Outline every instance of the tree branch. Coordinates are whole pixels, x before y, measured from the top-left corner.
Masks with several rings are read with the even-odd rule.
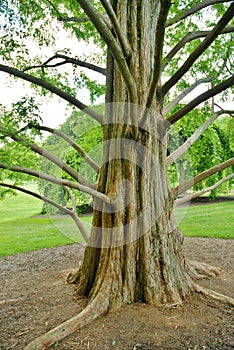
[[[102,119],[103,117],[74,97],[63,91],[59,89],[53,85],[41,79],[23,72],[11,67],[4,65],[0,64],[0,71],[5,72],[9,74],[27,81],[42,87],[51,92],[55,94],[83,111],[90,116],[100,123],[102,123]]]
[[[193,32],[189,33],[183,37],[175,47],[169,52],[165,58],[166,63],[164,64],[164,68],[178,52],[182,48],[189,42],[198,38],[206,37],[211,31],[195,31],[197,32]],[[234,32],[234,26],[230,26],[225,28],[218,34],[220,35],[232,32]]]
[[[173,18],[167,21],[166,26],[167,27],[177,23],[182,20],[201,10],[202,9],[217,3],[223,3],[233,1],[231,0],[206,0],[204,1],[199,3],[195,5],[187,10],[183,11],[181,11],[181,13],[177,15]]]
[[[232,158],[211,168],[206,170],[193,178],[181,184],[174,189],[175,198],[180,194],[184,192],[188,189],[199,183],[203,180],[220,171],[234,164],[234,158]]]
[[[127,61],[120,46],[119,46],[109,28],[105,22],[102,18],[97,10],[89,0],[77,0],[80,5],[88,16],[100,34],[107,45],[111,51],[119,67],[121,72],[127,88],[130,96],[130,103],[137,103],[137,95],[136,86],[128,66]]]
[[[113,28],[116,34],[122,48],[124,52],[124,56],[128,59],[131,55],[131,48],[126,37],[124,36],[122,31],[118,20],[112,6],[109,1],[105,0],[101,0],[101,2],[106,11],[107,14],[113,26]]]
[[[34,128],[38,130],[46,131],[50,133],[52,133],[60,137],[70,144],[81,156],[94,170],[97,174],[99,171],[99,167],[87,154],[75,141],[68,136],[62,132],[58,130],[44,126],[30,124],[30,125],[27,126],[30,128]]]
[[[196,81],[196,82],[186,89],[180,94],[169,104],[164,108],[163,116],[164,114],[164,116],[168,114],[182,99],[195,89],[198,85],[211,82],[214,79],[212,78],[204,78]]]
[[[91,184],[82,176],[74,169],[64,162],[58,157],[52,153],[45,149],[35,144],[28,141],[24,138],[19,136],[12,132],[0,126],[0,132],[1,132],[7,137],[9,137],[14,140],[14,141],[23,143],[26,147],[30,148],[31,150],[49,160],[63,170],[73,178],[79,182],[79,183],[93,188],[94,186]]]
[[[93,197],[98,199],[108,204],[111,204],[111,198],[110,198],[104,194],[95,190],[94,189],[69,180],[65,180],[54,176],[43,173],[39,171],[28,168],[17,166],[12,166],[2,163],[0,163],[0,168],[21,173],[27,174],[47,181],[56,184],[63,186],[65,186],[79,190],[92,196]]]
[[[83,23],[90,21],[89,17],[59,17],[58,20],[64,22],[68,22]]]
[[[74,196],[70,188],[68,187],[66,187],[67,190],[69,194],[72,201],[72,205],[73,209],[71,212],[71,216],[75,222],[81,233],[86,242],[88,241],[89,237],[89,236],[84,224],[83,223],[80,219],[76,212],[76,201]]]
[[[43,201],[57,208],[61,211],[68,215],[74,220],[84,239],[87,243],[88,237],[88,235],[84,225],[77,215],[76,213],[69,209],[64,207],[58,203],[37,193],[18,186],[4,183],[0,183],[0,186],[10,188],[27,194]]]
[[[54,5],[50,0],[45,0],[46,2],[50,4],[50,5],[54,10],[56,13],[58,17],[58,20],[64,22],[72,22],[81,23],[89,21],[89,18],[87,17],[83,17],[79,18],[75,17],[66,18],[62,17],[58,10],[57,9]]]
[[[9,188],[22,192],[39,199],[57,208],[62,211],[66,214],[71,215],[72,213],[73,212],[69,209],[62,206],[56,202],[41,195],[35,192],[18,186],[5,183],[0,183],[0,186]]]
[[[234,75],[229,78],[221,83],[215,86],[204,93],[198,96],[193,100],[185,106],[165,120],[168,126],[169,122],[171,126],[172,123],[173,124],[184,116],[189,112],[192,110],[201,103],[216,95],[230,87],[234,84]]]
[[[157,85],[158,87],[159,80],[161,76],[162,58],[164,40],[165,32],[165,25],[168,13],[170,6],[170,1],[165,1],[161,6],[159,15],[157,23],[155,39],[154,63],[153,73],[152,77],[147,94],[146,104],[146,108],[144,114],[140,123],[141,128],[143,128],[148,116],[150,107],[151,107],[155,96]]]
[[[234,173],[233,173],[228,176],[220,180],[213,185],[202,190],[192,194],[176,200],[175,202],[175,206],[178,206],[191,200],[199,197],[205,193],[213,190],[225,182],[228,181],[234,177]]]
[[[181,78],[190,68],[193,64],[210,45],[216,38],[219,34],[233,17],[234,6],[233,2],[225,13],[221,18],[217,24],[209,33],[205,38],[191,54],[184,63],[178,70],[163,86],[161,90],[163,95],[165,95]]]
[[[234,111],[227,110],[223,110],[215,113],[198,128],[197,129],[186,141],[169,156],[167,158],[167,166],[168,166],[174,162],[184,154],[195,142],[206,129],[222,114],[230,114]]]
[[[89,69],[102,74],[105,75],[106,75],[106,69],[98,66],[78,59],[72,58],[66,55],[60,54],[56,54],[54,55],[41,65],[36,65],[28,67],[23,70],[23,72],[27,71],[31,69],[38,68],[47,68],[60,66],[68,63],[72,64]],[[63,59],[64,61],[53,64],[47,64],[50,62],[55,59]]]

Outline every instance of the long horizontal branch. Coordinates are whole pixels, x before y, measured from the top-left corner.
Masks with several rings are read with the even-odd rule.
[[[189,42],[196,39],[204,37],[205,37],[212,31],[195,31],[197,32],[193,32],[189,33],[183,37],[173,49],[169,52],[165,58],[165,63],[164,68],[178,52],[182,48]],[[232,32],[234,32],[234,26],[230,26],[225,28],[219,33],[219,35],[226,34]]]
[[[180,94],[164,108],[163,114],[164,116],[168,114],[180,101],[196,88],[198,85],[208,83],[212,81],[212,78],[205,78],[197,80],[194,84],[191,85]]]
[[[231,174],[215,183],[215,184],[202,190],[192,194],[176,200],[175,202],[175,206],[178,206],[191,200],[199,197],[205,193],[206,193],[215,189],[225,182],[230,180],[234,177],[234,173]]]
[[[170,79],[163,85],[162,90],[161,90],[163,95],[165,95],[181,78],[191,67],[194,63],[211,44],[225,27],[228,23],[233,17],[234,7],[234,3],[232,3],[228,9],[224,14],[219,21],[215,26],[193,52],[192,52],[184,63]]]
[[[112,203],[111,202],[111,199],[107,196],[104,194],[95,190],[94,189],[69,180],[62,179],[39,171],[28,168],[17,166],[13,166],[2,163],[0,163],[0,168],[16,172],[27,174],[35,177],[41,179],[45,180],[52,183],[76,189],[88,194],[95,198],[96,198],[108,204]]]
[[[15,141],[18,142],[22,143],[36,153],[51,161],[52,163],[56,164],[59,168],[63,170],[73,178],[79,182],[79,183],[84,185],[86,186],[93,187],[93,185],[91,184],[82,176],[74,169],[64,162],[58,157],[49,151],[35,144],[30,142],[24,138],[15,134],[15,133],[12,132],[0,126],[0,132],[5,136],[9,137]]]
[[[105,75],[106,75],[106,69],[90,63],[74,58],[70,57],[66,55],[60,54],[55,54],[47,60],[42,64],[40,65],[35,65],[28,67],[23,70],[24,72],[30,70],[30,69],[41,68],[47,68],[59,66],[69,63],[75,65],[89,69],[102,74]],[[64,61],[53,64],[48,64],[52,61],[56,59],[63,59]]]
[[[71,215],[72,213],[73,212],[69,209],[62,206],[56,202],[39,194],[35,192],[18,186],[10,184],[0,182],[0,186],[10,188],[24,193],[34,197],[43,201],[57,208],[66,214]]]
[[[206,170],[193,178],[181,184],[174,189],[175,197],[180,194],[184,192],[198,183],[216,173],[230,166],[234,165],[234,157],[230,159],[211,168]]]
[[[180,119],[192,110],[197,106],[203,102],[229,88],[234,84],[234,75],[232,76],[221,83],[215,86],[204,93],[199,95],[185,106],[166,119],[166,121],[170,123],[170,125],[174,123]]]
[[[36,77],[23,72],[15,68],[0,64],[0,71],[5,72],[9,74],[27,81],[39,86],[40,86],[53,93],[65,100],[86,113],[100,123],[102,123],[102,121],[103,117],[93,110],[88,107],[80,101],[79,100],[60,89],[42,79]]]
[[[85,17],[61,17],[61,15],[58,19],[59,21],[66,22],[82,23],[84,23],[90,21],[90,19],[89,18],[84,16]]]
[[[5,183],[0,183],[0,186],[10,188],[24,193],[34,197],[57,208],[58,209],[68,215],[73,219],[81,233],[83,237],[86,242],[88,241],[88,235],[84,225],[77,215],[75,211],[74,213],[74,208],[71,210],[67,208],[64,207],[58,203],[50,199],[35,192],[18,186]]]
[[[80,5],[84,11],[88,16],[105,42],[110,50],[118,65],[122,74],[124,80],[130,96],[130,102],[137,103],[137,95],[136,86],[130,71],[127,63],[127,59],[124,55],[123,51],[121,47],[115,39],[110,29],[103,19],[99,12],[92,3],[91,1],[87,0],[77,0]]]
[[[70,144],[80,155],[94,170],[97,174],[99,171],[99,167],[87,154],[83,149],[83,148],[78,145],[75,141],[65,134],[59,130],[58,130],[44,126],[38,125],[32,125],[34,124],[28,126],[31,128],[34,128],[39,130],[46,131],[50,133],[54,134],[60,137]]]
[[[181,11],[181,13],[177,15],[173,18],[167,21],[166,26],[168,27],[179,22],[180,21],[186,18],[203,9],[214,4],[219,3],[223,3],[233,1],[231,0],[206,0],[204,1],[199,3],[195,5],[187,10],[183,11]]]
[[[217,117],[223,114],[230,114],[234,113],[234,111],[228,110],[222,110],[218,112],[215,112],[212,116],[196,129],[194,133],[178,148],[169,156],[167,158],[167,166],[168,166],[174,162],[184,154],[195,142],[206,129],[217,119]]]

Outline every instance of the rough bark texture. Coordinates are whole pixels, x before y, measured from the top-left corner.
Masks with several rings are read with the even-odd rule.
[[[138,106],[132,105],[122,76],[117,65],[109,52],[107,72],[107,87],[105,120],[103,126],[104,143],[103,148],[103,163],[99,173],[98,190],[112,198],[112,206],[96,202],[91,237],[85,252],[83,264],[77,278],[77,292],[88,297],[91,303],[101,293],[105,299],[109,299],[109,307],[116,307],[128,302],[141,301],[158,305],[165,303],[180,303],[183,298],[193,290],[192,282],[188,273],[182,250],[183,237],[175,224],[172,212],[173,200],[167,177],[166,162],[166,141],[165,132],[161,130],[162,120],[162,101],[158,97],[149,114],[143,130],[137,127],[144,113],[144,107],[147,103],[149,86],[154,78],[154,73],[151,68],[155,66],[155,43],[158,39],[156,35],[163,35],[157,29],[158,21],[163,19],[168,8],[168,2],[140,1],[120,1],[115,9],[123,30],[128,37],[132,50],[132,57],[128,64],[136,84],[138,95]],[[155,85],[159,86],[160,77]]]

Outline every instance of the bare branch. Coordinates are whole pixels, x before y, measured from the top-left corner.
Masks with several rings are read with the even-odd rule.
[[[68,22],[83,23],[90,21],[89,17],[59,17],[58,20],[64,22]]]
[[[5,136],[9,137],[14,140],[14,141],[23,143],[24,145],[32,150],[36,153],[51,161],[52,163],[56,164],[59,168],[63,170],[73,178],[79,182],[81,184],[86,185],[84,186],[95,187],[91,184],[82,176],[74,169],[64,162],[58,157],[52,153],[45,149],[35,144],[30,142],[24,138],[19,136],[12,132],[0,126],[0,132],[2,132]]]
[[[81,156],[95,171],[97,174],[99,171],[99,167],[87,154],[75,141],[68,136],[62,132],[58,130],[44,126],[30,124],[28,127],[33,128],[40,130],[49,132],[54,134],[60,137],[70,144]]]
[[[68,187],[66,187],[67,190],[71,198],[72,202],[73,210],[71,212],[71,216],[75,222],[81,233],[86,242],[88,241],[89,237],[89,236],[84,224],[83,223],[80,219],[76,212],[76,201],[74,196],[70,188]]]
[[[66,18],[62,17],[58,10],[57,9],[54,5],[50,0],[44,0],[49,3],[52,8],[53,8],[57,15],[59,21],[66,22],[72,22],[81,23],[89,21],[89,18],[87,17],[83,17],[79,18],[75,17]]]
[[[206,37],[210,32],[211,31],[195,31],[197,32],[193,32],[189,33],[183,37],[175,47],[169,52],[165,58],[165,61],[164,68],[178,52],[182,48],[189,42],[198,38]],[[234,26],[230,26],[225,28],[219,33],[219,35],[226,34],[232,32],[234,32]]]
[[[26,174],[45,180],[52,183],[60,185],[65,186],[79,190],[82,192],[89,194],[93,197],[98,199],[108,204],[111,204],[111,198],[110,198],[104,194],[95,190],[94,189],[69,180],[65,180],[54,176],[43,173],[39,171],[28,168],[17,166],[12,166],[2,163],[0,163],[0,168],[8,170]]]
[[[124,55],[126,58],[131,56],[131,48],[126,37],[124,36],[122,31],[118,20],[112,6],[109,1],[105,0],[101,0],[101,2],[106,11],[107,14],[113,26],[113,28],[116,34],[122,48],[124,52]]]
[[[140,123],[140,126],[143,128],[148,116],[150,107],[151,107],[155,96],[156,91],[161,75],[162,57],[164,40],[165,30],[165,25],[170,5],[170,1],[168,1],[164,3],[166,4],[161,5],[160,10],[160,11],[157,23],[155,39],[154,64],[153,73],[152,77],[147,94],[146,107],[144,114]]]
[[[72,58],[66,55],[60,54],[55,54],[45,62],[43,64],[39,65],[30,66],[23,70],[23,72],[27,71],[31,69],[40,68],[47,68],[60,66],[68,63],[82,67],[95,71],[104,75],[106,75],[106,69],[98,66],[78,59]],[[53,64],[50,64],[48,63],[55,59],[63,59],[64,61]]]
[[[66,214],[71,215],[72,213],[72,211],[62,206],[56,202],[41,195],[35,192],[15,185],[4,183],[0,183],[0,186],[9,188],[22,192],[39,199],[57,208]]]
[[[192,194],[176,200],[175,202],[175,206],[178,206],[191,200],[199,197],[205,193],[206,193],[213,190],[225,182],[228,181],[234,177],[234,173],[233,173],[228,176],[220,180],[213,185],[202,190]]]
[[[88,235],[86,229],[84,225],[77,215],[76,212],[74,214],[73,210],[64,207],[58,203],[35,192],[18,186],[5,183],[0,183],[0,186],[9,188],[22,192],[39,199],[57,208],[61,211],[70,216],[75,222],[83,237],[86,242],[88,241]],[[65,188],[70,191],[72,191],[67,187]]]
[[[182,77],[191,67],[194,63],[216,38],[219,34],[233,17],[234,8],[234,4],[233,2],[225,13],[221,18],[217,24],[209,33],[205,38],[191,54],[184,63],[172,77],[163,85],[162,90],[161,90],[163,95],[165,95]]]
[[[180,194],[184,192],[198,183],[216,173],[234,164],[234,158],[232,158],[228,160],[213,167],[208,169],[191,179],[176,187],[174,190],[175,197]]]
[[[167,21],[166,26],[168,27],[179,22],[180,21],[184,19],[201,10],[202,9],[217,3],[223,3],[233,1],[231,0],[204,0],[204,1],[197,4],[187,10],[183,11],[181,11],[181,13],[177,15],[173,18]]]
[[[198,85],[211,82],[213,78],[204,78],[196,81],[196,82],[186,89],[180,94],[169,104],[164,108],[163,116],[164,114],[164,116],[168,114],[180,101],[196,88]]]
[[[229,78],[221,83],[215,86],[204,93],[198,96],[193,100],[190,102],[185,106],[165,120],[166,123],[167,121],[167,126],[170,122],[170,125],[176,122],[201,103],[216,95],[230,87],[234,84],[234,75]]]
[[[93,110],[88,107],[80,101],[74,97],[63,91],[59,89],[53,85],[41,79],[23,72],[11,67],[4,65],[0,64],[0,71],[5,72],[11,75],[15,76],[32,83],[42,87],[51,92],[55,94],[80,109],[100,123],[102,123],[102,121],[103,117]]]
[[[167,158],[167,166],[168,166],[174,162],[184,154],[208,127],[222,114],[230,114],[234,111],[224,110],[215,113],[198,128],[197,129],[186,141],[169,156]]]
[[[127,88],[130,96],[130,103],[137,103],[137,95],[136,86],[128,66],[127,61],[125,57],[121,48],[116,41],[108,26],[100,15],[99,11],[98,11],[89,0],[77,0],[80,5],[88,16],[100,34],[110,50],[111,50],[112,54],[116,60],[121,72]]]

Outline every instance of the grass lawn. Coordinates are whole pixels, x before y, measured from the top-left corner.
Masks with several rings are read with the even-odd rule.
[[[9,255],[22,252],[44,248],[69,244],[79,241],[80,242],[84,241],[82,237],[75,226],[72,219],[67,217],[63,218],[51,218],[53,217],[38,218],[33,216],[40,213],[42,206],[42,202],[39,200],[22,193],[21,193],[15,197],[8,197],[2,201],[0,201],[0,256]],[[82,219],[88,227],[91,223],[91,218],[84,217]]]
[[[4,201],[0,201],[0,256],[8,255],[33,250],[74,243],[84,241],[71,219],[67,217],[33,217],[41,212],[42,203],[37,199],[21,193],[15,197],[7,197]],[[193,236],[223,238],[230,238],[234,239],[234,202],[225,202],[221,203],[191,207],[186,210],[183,208],[176,209],[176,214],[179,218],[179,227],[186,236]],[[91,224],[92,217],[81,217],[88,229]]]
[[[179,228],[181,229],[185,236],[191,236],[206,237],[219,238],[234,239],[234,202],[222,202],[220,203],[189,207],[183,219],[179,224]],[[177,208],[176,211],[176,215],[180,214],[185,210],[182,208]]]

